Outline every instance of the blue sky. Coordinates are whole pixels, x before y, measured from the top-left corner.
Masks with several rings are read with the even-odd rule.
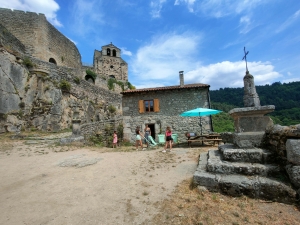
[[[101,46],[106,45],[111,42],[122,50],[122,57],[128,64],[129,81],[138,88],[179,85],[179,71],[183,70],[185,83],[200,83],[209,84],[212,90],[228,87],[243,87],[243,78],[245,74],[245,64],[242,60],[245,46],[249,54],[247,55],[249,72],[254,76],[256,85],[271,84],[278,81],[285,83],[300,80],[300,0],[294,0],[133,0],[4,0],[0,0],[0,7],[41,13],[45,14],[49,22],[53,24],[58,30],[75,43],[81,54],[83,63],[92,65],[94,50],[101,50]]]

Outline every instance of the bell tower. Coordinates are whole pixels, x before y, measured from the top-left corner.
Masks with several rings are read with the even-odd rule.
[[[121,50],[111,43],[110,44],[103,46],[102,45],[101,51],[95,50],[94,53],[94,68],[96,73],[104,76],[108,78],[115,78],[116,80],[127,81],[128,81],[128,65],[121,57]]]

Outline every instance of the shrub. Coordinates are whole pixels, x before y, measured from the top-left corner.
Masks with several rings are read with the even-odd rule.
[[[94,80],[96,80],[97,74],[91,70],[89,68],[87,71],[86,69],[86,74],[92,77],[93,77]]]
[[[116,107],[112,106],[114,105],[110,105],[109,104],[108,109],[110,113],[115,113],[116,111]]]
[[[25,92],[26,92],[30,89],[30,85],[27,85],[25,88]]]
[[[33,66],[33,64],[31,60],[29,59],[31,58],[25,57],[23,59],[23,65],[24,65],[28,68],[32,68]]]
[[[109,90],[114,90],[114,84],[116,80],[114,79],[110,79],[112,78],[108,79],[107,83]]]
[[[135,90],[137,88],[131,84],[131,83],[127,81],[127,85],[130,90]]]
[[[75,77],[73,80],[76,84],[80,84],[80,78],[79,77]]]
[[[20,102],[19,105],[20,108],[24,108],[25,107],[25,103],[24,102]]]
[[[71,87],[70,83],[68,81],[64,80],[63,79],[60,83],[59,88],[60,86],[61,90],[66,91],[70,91]]]

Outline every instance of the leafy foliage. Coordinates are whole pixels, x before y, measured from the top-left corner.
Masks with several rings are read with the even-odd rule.
[[[90,76],[95,80],[96,80],[97,74],[93,71],[89,69],[87,69],[86,72],[86,74]]]
[[[275,105],[275,111],[270,114],[271,118],[273,119],[274,123],[287,126],[296,124],[300,124],[300,82],[284,83],[276,82],[271,85],[256,86],[256,90],[259,96],[261,105]],[[243,88],[220,88],[222,89],[210,91],[210,95],[212,102],[212,108],[218,109],[227,112],[231,109],[238,107],[238,108],[243,107],[243,94],[244,96]]]
[[[137,88],[131,84],[131,83],[127,81],[127,85],[130,90],[135,90]]]
[[[80,78],[76,76],[76,78],[75,76],[73,80],[76,84],[80,84]]]
[[[23,63],[22,61],[23,65],[24,65],[28,68],[32,68],[34,65],[30,59],[31,58],[25,57],[23,59]]]
[[[224,132],[234,132],[234,122],[233,118],[227,113],[223,112],[215,115],[212,115],[212,119],[213,123],[214,132],[219,132],[217,133]]]
[[[62,89],[60,90],[66,91],[70,91],[71,87],[71,84],[67,81],[65,80],[61,80],[59,87]]]
[[[113,114],[114,113],[116,112],[116,107],[112,106],[114,105],[109,105],[108,108],[109,112]]]

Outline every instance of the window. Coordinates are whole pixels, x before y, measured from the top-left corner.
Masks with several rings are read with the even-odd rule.
[[[113,52],[113,56],[117,57],[116,56],[116,50],[114,48]]]
[[[153,100],[144,100],[145,113],[146,112],[153,112],[154,111],[153,104],[154,106]]]
[[[110,50],[111,49],[107,48],[107,55],[110,56]]]
[[[140,113],[151,112],[159,112],[159,100],[157,99],[153,99],[149,100],[139,100],[139,111]]]

